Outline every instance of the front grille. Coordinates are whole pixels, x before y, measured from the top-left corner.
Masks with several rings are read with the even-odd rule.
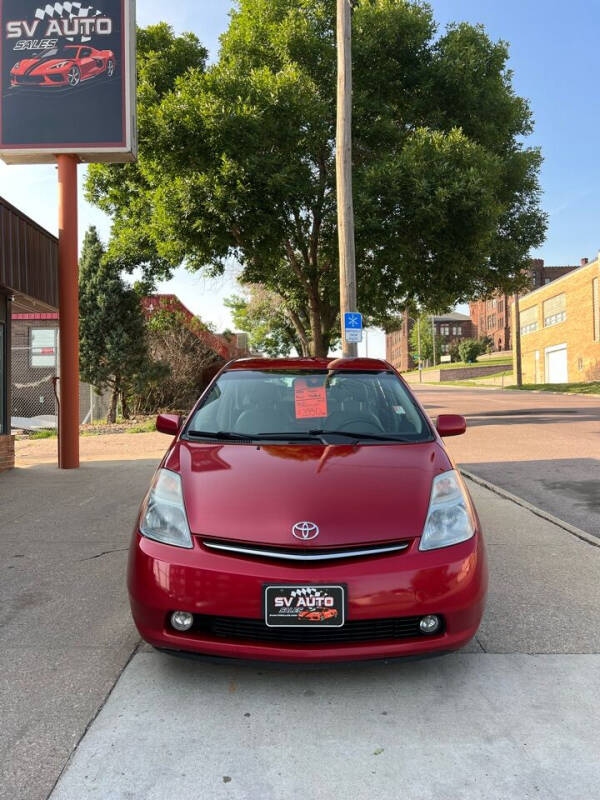
[[[396,553],[406,550],[409,546],[409,542],[397,542],[393,543],[333,548],[319,548],[297,547],[291,548],[272,546],[244,544],[211,540],[203,540],[203,545],[209,549],[234,555],[259,558],[263,558],[296,562],[318,562],[332,560],[375,556]]]
[[[397,640],[409,638],[425,638],[419,627],[420,616],[380,619],[358,620],[347,621],[342,628],[312,628],[307,627],[287,628],[280,627],[272,628],[266,626],[263,620],[218,616],[206,616],[196,615],[192,633],[230,640],[291,644],[325,644],[367,642],[386,640]],[[436,635],[443,632],[443,627]]]
[[[36,75],[23,75],[19,76],[16,76],[17,83],[30,84],[40,84],[44,82],[44,76]]]

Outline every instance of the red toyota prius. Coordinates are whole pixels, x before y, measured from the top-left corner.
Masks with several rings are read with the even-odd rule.
[[[154,647],[177,654],[293,662],[318,662],[422,656],[459,649],[474,636],[482,618],[487,585],[487,569],[481,528],[472,500],[440,437],[464,433],[464,418],[442,414],[434,426],[404,381],[386,361],[372,359],[253,359],[230,362],[209,386],[185,421],[174,415],[159,415],[157,429],[175,436],[141,506],[130,550],[128,581],[132,613],[139,632]]]

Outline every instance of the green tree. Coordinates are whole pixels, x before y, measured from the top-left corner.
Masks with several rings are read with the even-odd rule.
[[[131,385],[148,364],[144,321],[138,291],[126,286],[117,269],[106,258],[105,250],[96,230],[93,226],[86,231],[80,262],[79,294],[80,324],[80,369],[82,380],[89,382],[99,393],[109,388],[111,392],[111,401],[107,421],[113,424],[116,420],[118,397],[122,398],[123,417],[128,417],[127,396]]]
[[[420,329],[421,361],[433,364],[434,358],[434,348],[433,344],[434,340],[431,322],[431,315],[425,314],[421,314],[412,326],[409,338],[412,355],[418,354],[419,344],[419,327]],[[439,363],[442,352],[441,347],[443,339],[437,334],[435,337],[435,352],[436,362]]]
[[[461,360],[466,363],[473,363],[477,361],[478,356],[486,351],[486,343],[480,339],[466,339],[459,342],[458,349]]]
[[[260,284],[247,287],[247,296],[234,295],[225,300],[226,307],[230,308],[236,328],[249,334],[248,338],[250,350],[263,353],[271,357],[286,356],[294,349],[298,355],[310,355],[308,343],[300,340],[293,322],[281,297]]]
[[[87,196],[115,218],[111,254],[127,267],[137,265],[141,253],[151,274],[164,276],[183,261],[189,269],[221,272],[231,256],[241,263],[243,284],[261,284],[282,299],[303,349],[324,356],[337,333],[339,301],[335,188],[335,0],[238,0],[216,64],[205,71],[201,45],[186,38],[185,55],[160,82],[148,65],[157,62],[156,29],[149,29],[140,36],[139,87],[140,157],[136,166],[92,165],[88,173]],[[528,103],[514,93],[506,43],[491,41],[481,26],[451,25],[439,36],[429,5],[418,0],[356,0],[353,16],[354,106],[353,169],[359,306],[371,323],[383,324],[407,305],[442,307],[499,289],[510,291],[523,283],[530,249],[544,241],[545,217],[539,207],[540,152],[522,143],[533,127]],[[164,48],[179,48],[179,39],[163,27]]]

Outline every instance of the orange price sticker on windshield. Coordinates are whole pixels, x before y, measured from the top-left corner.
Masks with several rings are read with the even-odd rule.
[[[312,387],[308,385],[307,381],[299,379],[295,383],[294,387],[295,395],[295,414],[297,419],[302,419],[322,417],[327,416],[327,404],[326,389],[324,385]]]

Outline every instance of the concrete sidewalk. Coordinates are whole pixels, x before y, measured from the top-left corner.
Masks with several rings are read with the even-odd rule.
[[[144,647],[135,654],[100,713],[81,742],[51,796],[52,800],[108,799],[181,800],[224,798],[283,800],[301,793],[318,799],[391,800],[401,796],[414,800],[498,800],[535,798],[573,800],[598,797],[600,720],[596,710],[600,665],[600,584],[600,548],[575,536],[502,497],[470,483],[488,539],[491,575],[488,611],[476,640],[462,653],[431,661],[338,667],[318,671],[210,665],[169,659]]]
[[[130,618],[125,583],[126,552],[137,509],[156,466],[155,458],[144,461],[113,461],[86,463],[77,471],[59,472],[53,465],[14,470],[0,476],[0,794],[1,800],[40,800],[47,797],[70,754],[111,689],[139,640]]]

